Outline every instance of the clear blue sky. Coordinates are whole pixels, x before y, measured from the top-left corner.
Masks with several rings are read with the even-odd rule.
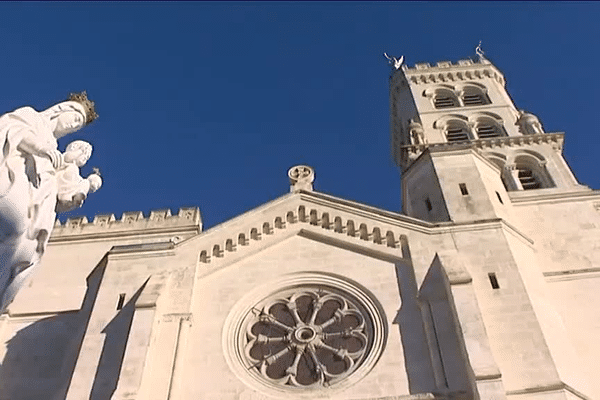
[[[90,141],[96,150],[84,172],[97,165],[102,170],[105,186],[70,216],[113,212],[118,218],[125,211],[171,208],[175,213],[180,206],[199,206],[208,228],[288,192],[287,168],[297,164],[308,164],[316,169],[316,190],[398,212],[400,205],[400,177],[389,155],[388,67],[381,53],[405,56],[406,64],[475,58],[474,48],[481,39],[487,56],[506,76],[508,89],[517,106],[538,115],[547,132],[566,131],[565,155],[580,182],[600,189],[597,156],[600,152],[597,109],[600,105],[600,45],[600,3],[583,3],[331,3],[77,3],[0,3],[0,35],[3,52],[0,109],[3,113],[27,104],[41,110],[65,98],[69,92],[86,90],[97,105],[100,119],[81,132],[61,141],[61,151],[69,141],[79,138]]]

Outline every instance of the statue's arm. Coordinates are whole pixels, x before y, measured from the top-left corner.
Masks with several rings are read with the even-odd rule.
[[[17,148],[21,151],[30,154],[49,158],[52,162],[54,168],[59,168],[64,162],[62,153],[52,145],[41,141],[39,139],[36,135],[31,132],[26,132],[23,136]]]
[[[26,132],[23,136],[18,146],[19,150],[27,153],[36,155],[43,156],[51,149],[37,138],[34,133],[30,132]]]
[[[87,197],[87,194],[95,191],[94,182],[88,178],[89,179],[84,179],[78,176],[81,180],[76,187],[72,187],[65,191],[61,191],[59,186],[59,192],[57,197],[56,212],[60,213],[70,211],[75,209],[81,207],[84,201]]]

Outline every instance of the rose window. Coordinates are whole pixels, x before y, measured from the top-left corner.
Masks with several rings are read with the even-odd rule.
[[[361,290],[340,279],[329,277],[325,280],[319,277],[300,283],[303,279],[290,280],[297,283],[283,288],[268,296],[255,296],[254,306],[239,307],[239,312],[233,312],[229,319],[233,326],[225,330],[236,336],[230,352],[235,354],[235,369],[251,375],[253,382],[259,382],[277,391],[286,390],[315,390],[331,387],[343,382],[350,384],[361,378],[376,363],[383,347],[385,332],[381,310],[374,301]],[[333,285],[325,285],[323,281]]]

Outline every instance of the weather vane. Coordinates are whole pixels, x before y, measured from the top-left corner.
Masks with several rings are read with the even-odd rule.
[[[480,61],[484,59],[485,59],[484,54],[484,52],[481,47],[482,43],[482,41],[480,40],[478,45],[475,50],[476,54],[479,56]]]
[[[404,56],[399,57],[401,58],[392,57],[388,56],[384,51],[383,55],[388,59],[388,63],[391,65],[393,65],[394,70],[399,70],[402,65],[404,60]]]

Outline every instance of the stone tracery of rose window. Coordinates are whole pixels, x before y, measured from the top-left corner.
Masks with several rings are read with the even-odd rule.
[[[322,287],[302,288],[284,290],[251,309],[246,325],[245,334],[244,353],[249,366],[265,380],[272,383],[290,388],[316,388],[330,386],[342,380],[358,368],[372,346],[372,323],[369,316],[356,302],[341,292]]]

